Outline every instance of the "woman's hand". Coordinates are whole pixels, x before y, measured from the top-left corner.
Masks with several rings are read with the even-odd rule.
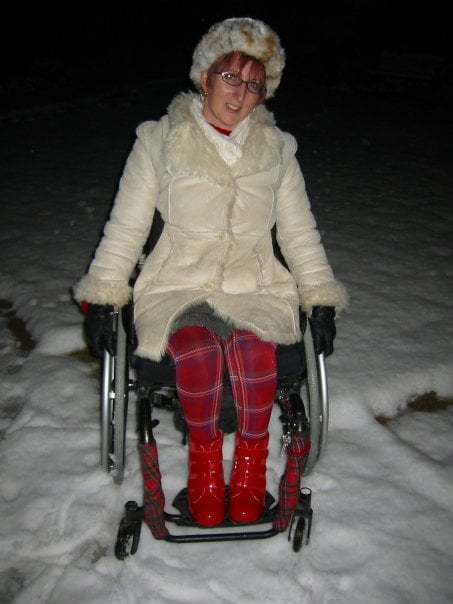
[[[312,309],[312,313],[310,320],[314,343],[314,348],[317,355],[323,353],[327,357],[333,353],[333,342],[336,336],[335,316],[336,314],[334,306],[314,306]]]
[[[114,330],[114,321],[112,315],[113,308],[109,305],[85,304],[84,313],[85,311],[84,332],[90,352],[93,356],[102,358],[104,350],[108,351],[110,355],[115,356],[116,352],[116,334]]]

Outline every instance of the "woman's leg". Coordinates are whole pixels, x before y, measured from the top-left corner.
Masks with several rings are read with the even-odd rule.
[[[234,330],[225,343],[225,356],[229,372],[234,401],[237,409],[238,423],[238,434],[247,440],[258,440],[263,438],[267,433],[269,423],[276,391],[276,369],[275,344],[271,342],[264,342],[252,333],[245,330]]]
[[[187,326],[174,333],[169,340],[168,351],[175,363],[177,391],[187,424],[189,435],[189,455],[188,500],[189,510],[196,523],[205,526],[213,526],[222,522],[225,515],[225,490],[222,461],[222,435],[218,427],[218,420],[222,394],[223,354],[218,338],[203,327],[195,326]]]
[[[169,339],[168,352],[175,362],[176,376],[176,384],[179,398],[187,424],[189,435],[198,442],[206,442],[211,441],[219,437],[218,421],[222,396],[223,382],[223,352],[218,338],[203,326],[186,326],[173,333]]]
[[[275,351],[276,345],[270,342],[264,342],[252,333],[242,330],[234,330],[225,345],[225,355],[230,374],[230,379],[238,417],[238,427],[229,494],[229,513],[232,520],[239,522],[252,522],[260,518],[264,510],[266,486],[266,462],[268,451],[268,427],[276,391],[276,364]]]

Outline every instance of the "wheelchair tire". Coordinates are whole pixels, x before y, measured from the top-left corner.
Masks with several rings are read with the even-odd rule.
[[[101,466],[105,472],[111,473],[116,484],[121,484],[123,480],[125,461],[125,442],[126,422],[128,403],[129,379],[127,341],[127,336],[123,326],[121,310],[114,317],[117,336],[117,354],[113,357],[106,350],[104,352],[101,400]]]
[[[303,338],[305,353],[307,373],[307,378],[306,382],[302,387],[301,395],[303,402],[307,401],[306,410],[310,425],[310,431],[311,447],[304,470],[304,475],[310,474],[325,449],[327,441],[328,423],[328,393],[326,372],[324,354],[316,355],[314,349],[312,333],[309,320],[307,322]]]
[[[115,357],[115,396],[114,400],[113,429],[114,434],[113,443],[113,466],[112,473],[115,484],[120,484],[123,482],[125,461],[125,441],[126,423],[128,403],[128,383],[129,379],[128,362],[127,337],[123,324],[121,310],[119,310],[117,320],[117,353]]]
[[[103,369],[101,388],[101,466],[104,471],[108,473],[112,469],[113,439],[113,422],[114,400],[113,384],[114,376],[114,357],[104,350],[102,370]]]

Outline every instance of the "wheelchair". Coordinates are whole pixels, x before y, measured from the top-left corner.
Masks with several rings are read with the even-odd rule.
[[[134,500],[127,501],[117,534],[115,554],[120,561],[137,552],[142,523],[146,522],[155,538],[177,543],[262,539],[274,536],[289,528],[288,540],[292,542],[294,553],[309,542],[313,513],[311,506],[311,489],[301,486],[301,477],[309,475],[325,450],[328,431],[328,386],[324,354],[315,354],[310,322],[302,311],[300,321],[303,337],[300,343],[292,345],[278,345],[276,349],[277,369],[277,388],[275,402],[280,408],[282,429],[281,444],[287,455],[285,472],[280,481],[278,503],[268,491],[263,517],[247,528],[226,518],[221,532],[213,532],[195,524],[189,515],[186,489],[182,489],[173,502],[176,513],[165,512],[165,499],[162,491],[156,440],[153,433],[159,422],[152,418],[153,408],[162,408],[174,413],[174,424],[184,434],[182,444],[186,442],[185,422],[177,396],[174,365],[167,355],[160,363],[133,356],[135,346],[132,308],[128,306],[123,309],[114,309],[111,315],[117,343],[115,357],[104,351],[103,355],[101,389],[101,467],[111,475],[115,484],[121,484],[124,480],[126,423],[128,418],[129,396],[132,391],[136,392],[136,417],[139,453],[144,477],[144,494],[142,507]],[[231,394],[227,372],[225,372],[223,400],[220,418],[220,429],[227,434],[235,431],[235,409]],[[158,240],[163,226],[162,218],[156,212],[149,237],[137,266],[136,275],[140,272],[145,259]],[[274,228],[272,234],[275,257],[286,266],[277,243]],[[167,523],[186,528],[190,533],[172,534],[167,527]],[[258,531],[256,525],[271,525]]]
[[[160,421],[151,419],[153,408],[161,408],[173,411],[175,424],[183,433],[183,445],[186,440],[184,419],[177,397],[174,368],[168,357],[160,363],[132,356],[130,331],[133,327],[130,312],[119,309],[111,312],[117,339],[117,349],[115,357],[104,350],[101,391],[101,467],[111,475],[115,484],[121,484],[124,480],[126,423],[128,418],[129,394],[134,390],[137,394],[136,420],[142,467],[156,478],[153,488],[144,494],[143,506],[132,500],[126,502],[124,514],[119,526],[114,554],[120,561],[137,551],[143,520],[147,523],[155,538],[177,543],[256,539],[271,537],[289,528],[288,540],[293,540],[293,551],[297,552],[309,542],[313,512],[311,505],[311,489],[300,487],[300,477],[309,475],[325,450],[328,430],[328,388],[324,354],[315,354],[310,323],[302,313],[303,340],[297,345],[277,347],[277,390],[275,402],[281,408],[282,448],[288,451],[287,472],[296,469],[298,494],[295,508],[282,514],[282,498],[286,502],[288,494],[285,489],[294,490],[294,484],[288,485],[283,474],[280,485],[280,499],[276,504],[272,495],[266,492],[266,508],[263,517],[253,524],[271,524],[271,528],[260,530],[249,530],[226,519],[221,532],[206,531],[187,534],[171,534],[166,527],[167,522],[180,526],[201,528],[191,520],[187,505],[186,488],[180,492],[172,504],[180,513],[169,513],[164,510],[164,498],[161,489],[156,440],[153,432]],[[234,432],[234,405],[228,389],[228,380],[225,380],[224,403],[220,419],[220,428],[227,433]],[[151,509],[151,522],[146,515],[146,506]],[[129,379],[133,369],[136,379]],[[288,465],[292,459],[292,467],[288,471]]]

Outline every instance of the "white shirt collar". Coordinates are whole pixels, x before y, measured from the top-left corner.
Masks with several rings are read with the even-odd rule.
[[[242,157],[242,147],[248,135],[250,122],[250,116],[248,116],[235,127],[229,136],[223,135],[210,125],[206,120],[202,112],[203,107],[202,103],[198,98],[194,98],[191,105],[191,111],[197,122],[204,133],[207,137],[215,146],[222,159],[229,165],[233,165],[236,161]]]

